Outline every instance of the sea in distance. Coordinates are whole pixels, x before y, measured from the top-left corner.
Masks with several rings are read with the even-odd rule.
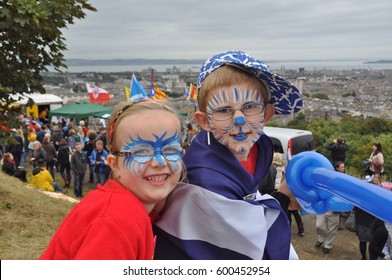
[[[292,70],[297,70],[301,68],[304,68],[309,71],[322,70],[381,70],[385,69],[392,70],[392,61],[390,60],[381,63],[377,61],[370,63],[366,63],[370,61],[360,60],[331,60],[287,61],[265,61],[270,71],[279,71],[283,69]],[[186,63],[186,61],[179,62],[173,61],[173,63],[166,62],[164,63],[160,62],[154,63],[154,61],[148,61],[148,63],[131,63],[111,64],[107,61],[100,66],[99,62],[93,63],[90,61],[75,63],[71,61],[68,64],[68,69],[62,69],[62,71],[74,73],[89,72],[133,72],[131,71],[139,72],[151,68],[159,72],[163,72],[174,67],[186,70],[191,69],[192,72],[198,72],[201,65],[202,65],[203,61],[199,63]]]

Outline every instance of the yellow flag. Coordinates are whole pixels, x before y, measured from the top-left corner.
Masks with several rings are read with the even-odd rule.
[[[125,87],[125,94],[127,102],[130,102],[130,88],[126,86]]]

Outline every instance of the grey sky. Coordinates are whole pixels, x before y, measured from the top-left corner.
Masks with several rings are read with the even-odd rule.
[[[262,60],[349,59],[392,59],[392,0],[268,0],[226,0],[88,0],[98,11],[94,13],[87,12],[87,17],[64,30],[68,48],[65,58],[102,59],[158,58],[169,59],[205,59],[216,53],[239,48]]]

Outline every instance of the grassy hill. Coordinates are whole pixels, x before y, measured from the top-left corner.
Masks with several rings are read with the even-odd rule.
[[[24,183],[13,177],[5,175],[0,172],[0,259],[19,260],[30,260],[37,259],[43,252],[46,248],[53,234],[63,219],[75,204],[67,201],[52,198],[48,196],[36,189],[27,188]]]
[[[38,259],[46,248],[51,238],[63,219],[69,212],[76,204],[66,201],[52,198],[36,189],[27,188],[24,183],[15,178],[5,175],[0,171],[0,259],[5,260],[31,260]],[[320,248],[313,247],[316,240],[315,215],[305,215],[303,219],[305,226],[305,236],[298,236],[295,223],[292,226],[292,243],[301,260],[356,260],[360,259],[358,244],[358,240],[355,234],[346,230],[340,230],[334,243],[334,247],[329,254],[324,254]]]

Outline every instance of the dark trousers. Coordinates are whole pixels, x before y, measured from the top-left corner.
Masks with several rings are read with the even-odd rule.
[[[86,173],[75,173],[74,176],[74,193],[76,197],[82,197],[83,195],[83,185],[85,174]]]

